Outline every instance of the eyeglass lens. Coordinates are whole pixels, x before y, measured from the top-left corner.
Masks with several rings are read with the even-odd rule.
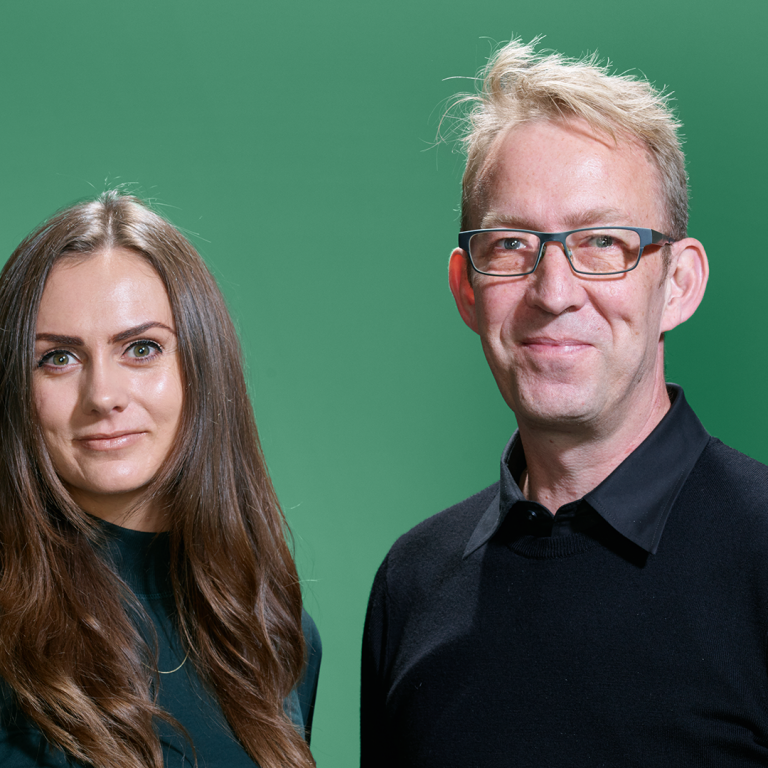
[[[640,235],[632,230],[597,228],[569,233],[564,241],[575,270],[593,274],[602,274],[625,271],[633,268],[637,262],[640,250]],[[469,245],[471,258],[476,268],[483,272],[510,276],[528,273],[534,268],[541,244],[539,236],[531,233],[509,230],[480,232],[471,237]]]

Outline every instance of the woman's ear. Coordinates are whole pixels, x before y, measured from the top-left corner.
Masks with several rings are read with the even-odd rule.
[[[672,253],[665,282],[666,286],[666,304],[662,322],[661,333],[671,330],[689,319],[697,309],[704,295],[709,273],[708,261],[704,247],[699,241],[693,238],[686,238],[671,244]]]
[[[479,332],[476,318],[474,289],[470,280],[468,270],[470,269],[466,252],[459,248],[455,248],[451,254],[449,264],[449,284],[459,312],[466,325],[477,333]]]

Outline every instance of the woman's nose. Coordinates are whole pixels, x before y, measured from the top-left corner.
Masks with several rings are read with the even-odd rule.
[[[82,393],[82,407],[84,412],[106,415],[116,410],[121,412],[127,406],[129,399],[128,377],[119,364],[109,360],[93,360],[88,366],[83,378]]]

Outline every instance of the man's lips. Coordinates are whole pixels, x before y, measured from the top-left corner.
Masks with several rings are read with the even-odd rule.
[[[141,439],[145,432],[141,430],[126,430],[112,433],[95,433],[82,436],[75,439],[76,443],[89,450],[104,451],[117,450],[132,446]]]
[[[548,337],[532,337],[523,339],[519,342],[521,346],[536,350],[558,352],[566,352],[570,350],[576,350],[594,346],[588,342],[580,339],[568,338],[560,338],[556,339]]]

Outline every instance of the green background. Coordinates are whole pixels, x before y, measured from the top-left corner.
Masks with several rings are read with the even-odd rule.
[[[295,547],[308,605],[322,632],[325,649],[312,749],[321,768],[349,768],[357,763],[358,673],[360,639],[368,590],[377,566],[396,537],[419,521],[495,480],[499,454],[515,424],[488,372],[477,340],[458,317],[447,288],[446,263],[456,235],[461,156],[433,140],[446,99],[472,82],[444,78],[473,75],[498,41],[545,34],[544,45],[574,56],[597,50],[620,71],[635,69],[675,91],[685,131],[692,190],[691,233],[707,245],[712,267],[709,292],[695,318],[668,336],[668,379],[684,384],[688,398],[712,434],[766,462],[765,301],[768,262],[763,224],[766,207],[766,1],[646,0],[641,3],[566,0],[458,2],[228,2],[4,0],[0,14],[1,99],[0,252],[3,260],[29,230],[59,207],[120,183],[148,198],[193,239],[221,282],[242,336],[257,418],[270,470],[295,535]]]

